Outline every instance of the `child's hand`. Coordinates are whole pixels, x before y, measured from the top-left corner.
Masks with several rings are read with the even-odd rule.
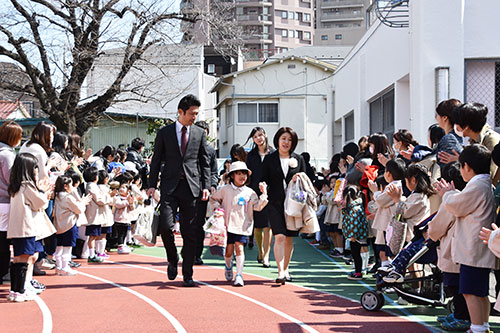
[[[393,201],[397,203],[397,202],[401,201],[402,190],[394,184],[390,184],[386,187],[386,191]]]
[[[371,180],[369,180],[368,183],[368,187],[372,193],[374,193],[378,191],[378,187],[376,183],[377,182],[375,182]]]
[[[350,155],[349,154],[346,158],[346,160],[348,164],[352,164],[354,161],[354,157],[353,157]]]
[[[263,195],[267,195],[267,184],[264,182],[260,182],[259,185],[259,189]]]
[[[83,201],[84,205],[88,205],[92,200],[92,198],[90,194],[85,195],[82,199],[82,203]]]
[[[481,230],[479,234],[479,238],[484,242],[482,243],[488,244],[489,239],[492,232],[493,231],[497,230],[498,228],[496,224],[492,223],[491,226],[492,226],[492,230],[484,227]]]
[[[455,187],[453,181],[450,183],[443,179],[442,178],[439,182],[435,183],[434,187],[439,196],[443,197],[446,192],[453,190],[455,190]]]
[[[134,198],[133,197],[129,195],[127,198],[129,205],[132,205],[134,202]]]

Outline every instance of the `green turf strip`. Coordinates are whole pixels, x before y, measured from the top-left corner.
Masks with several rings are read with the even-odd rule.
[[[375,286],[375,279],[366,274],[364,281],[351,281],[346,278],[346,273],[354,269],[345,264],[343,260],[330,258],[327,251],[321,251],[308,244],[307,240],[296,238],[294,244],[294,252],[289,270],[293,278],[293,283],[305,287],[341,296],[358,302],[362,293]],[[397,305],[397,295],[388,295],[395,303],[391,304],[387,301],[382,309],[399,316],[405,316],[414,315],[414,319],[435,330],[440,332],[440,327],[436,320],[436,316],[441,316],[449,314],[445,308],[435,308],[428,306],[407,305],[403,306]],[[271,250],[271,268],[263,268],[257,261],[258,250],[254,247],[251,251],[247,246],[245,250],[245,273],[254,274],[274,280],[277,276],[277,270]],[[161,247],[148,248],[142,247],[135,249],[134,253],[165,258],[165,250]],[[212,256],[206,247],[202,258],[206,265],[224,267],[224,258]],[[491,330],[500,332],[500,317],[491,316],[490,320]]]

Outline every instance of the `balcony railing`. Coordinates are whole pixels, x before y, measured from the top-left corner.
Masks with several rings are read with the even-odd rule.
[[[271,17],[273,17],[269,14],[251,14],[247,15],[238,15],[237,17],[237,21],[245,22],[256,21],[260,22],[263,21],[271,21]]]
[[[321,18],[328,19],[356,19],[363,18],[363,14],[360,12],[345,13],[341,12],[323,12]]]

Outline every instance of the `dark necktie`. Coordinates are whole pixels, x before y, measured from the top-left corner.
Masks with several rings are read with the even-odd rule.
[[[186,151],[188,139],[187,130],[186,126],[183,126],[181,130],[181,152],[183,157]]]

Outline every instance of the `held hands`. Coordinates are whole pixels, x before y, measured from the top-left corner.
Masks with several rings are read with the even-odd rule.
[[[479,234],[479,238],[484,242],[482,243],[488,244],[488,242],[492,232],[498,229],[498,227],[496,224],[492,223],[491,226],[492,226],[492,230],[484,227],[481,230]]]
[[[439,182],[435,183],[434,187],[439,196],[443,197],[446,192],[453,190],[455,190],[455,187],[453,181],[450,183],[443,179],[442,178]]]
[[[207,201],[209,197],[210,193],[208,189],[203,189],[202,193],[202,197],[201,200],[203,201]]]
[[[263,195],[267,195],[267,184],[264,182],[260,182],[259,185],[259,189]]]
[[[401,201],[402,191],[402,189],[398,187],[394,184],[389,184],[386,188],[386,190],[388,194],[395,203],[397,203]]]
[[[460,154],[454,150],[453,149],[453,153],[451,154],[444,151],[438,152],[438,157],[441,163],[448,164],[455,161],[459,161],[458,160]]]

